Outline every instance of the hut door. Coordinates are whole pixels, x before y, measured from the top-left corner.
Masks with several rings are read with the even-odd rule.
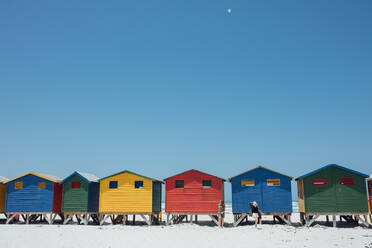
[[[336,192],[337,212],[363,212],[363,209],[366,209],[365,193],[362,192],[362,189],[365,189],[365,185],[363,180],[361,180],[357,177],[349,173],[341,173],[336,176],[335,184]]]

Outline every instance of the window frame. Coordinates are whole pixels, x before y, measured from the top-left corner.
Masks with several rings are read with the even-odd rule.
[[[71,189],[80,189],[81,187],[81,182],[71,182]]]
[[[14,184],[14,190],[19,190],[23,189],[24,183],[23,185],[23,181],[16,181]]]
[[[109,188],[110,189],[117,189],[118,187],[118,181],[116,180],[112,180],[114,181],[109,181],[109,186],[108,184]]]
[[[315,186],[327,186],[328,184],[328,179],[326,178],[316,178],[312,179],[312,185]]]
[[[134,188],[137,189],[143,189],[144,187],[144,181],[142,180],[136,180],[134,183]],[[142,186],[138,186],[137,183],[140,183],[141,185]]]
[[[256,186],[255,181],[255,179],[241,179],[241,187],[254,187]],[[253,184],[251,183],[248,184],[247,182],[253,182]],[[244,185],[243,182],[246,182]]]
[[[340,178],[339,183],[341,185],[355,185],[355,181],[353,177],[342,177],[344,178]]]
[[[46,182],[44,181],[39,181],[38,184],[38,189],[46,189]]]
[[[210,179],[203,179],[202,182],[202,187],[203,189],[207,189],[212,188],[212,180]],[[205,185],[205,182],[210,182],[210,185]]]
[[[280,187],[281,185],[281,179],[266,179],[266,186],[271,187]],[[270,181],[272,182],[269,182]]]
[[[179,188],[177,189],[181,188],[184,188],[184,180],[175,180],[175,188]],[[176,183],[182,183],[182,187],[179,185]]]

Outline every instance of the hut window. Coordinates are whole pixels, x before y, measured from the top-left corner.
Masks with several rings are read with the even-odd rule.
[[[135,188],[143,188],[143,181],[135,181]]]
[[[184,180],[176,180],[175,183],[175,187],[178,188],[184,188]]]
[[[23,182],[15,182],[15,184],[14,189],[17,190],[23,189]]]
[[[212,186],[212,181],[210,180],[203,180],[202,183],[203,188],[211,188]]]
[[[241,186],[244,187],[251,187],[255,186],[255,180],[248,179],[247,181],[247,179],[243,179],[242,181],[241,179]]]
[[[38,189],[45,189],[46,187],[46,182],[38,182]]]
[[[80,189],[81,185],[81,183],[79,182],[72,182],[71,184],[71,188],[74,189]]]
[[[280,179],[267,179],[267,186],[280,186]]]
[[[354,178],[341,178],[340,180],[340,184],[343,185],[353,185],[354,183]]]
[[[325,178],[320,178],[316,179],[313,179],[313,185],[319,186],[323,186],[328,185],[328,180]]]
[[[109,183],[109,187],[110,189],[114,189],[118,188],[118,181],[110,181]]]

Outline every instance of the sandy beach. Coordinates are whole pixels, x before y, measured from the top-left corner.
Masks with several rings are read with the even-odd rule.
[[[167,226],[148,226],[140,222],[136,226],[112,225],[97,226],[93,225],[84,226],[73,223],[69,225],[56,225],[38,224],[26,225],[22,224],[0,225],[0,247],[36,247],[40,248],[53,246],[58,248],[85,247],[109,248],[120,247],[175,247],[246,247],[250,246],[259,247],[359,247],[367,248],[372,247],[372,230],[339,222],[337,228],[331,227],[331,223],[327,225],[322,219],[310,228],[299,226],[299,214],[295,213],[292,217],[295,226],[290,226],[272,223],[272,217],[264,217],[262,225],[255,229],[252,220],[236,228],[232,227],[232,215],[227,213],[225,229],[217,227],[206,217],[199,217],[199,223],[185,223]]]

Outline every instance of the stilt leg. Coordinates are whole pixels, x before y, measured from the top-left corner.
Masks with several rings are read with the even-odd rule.
[[[333,215],[333,227],[336,227],[336,215]]]

